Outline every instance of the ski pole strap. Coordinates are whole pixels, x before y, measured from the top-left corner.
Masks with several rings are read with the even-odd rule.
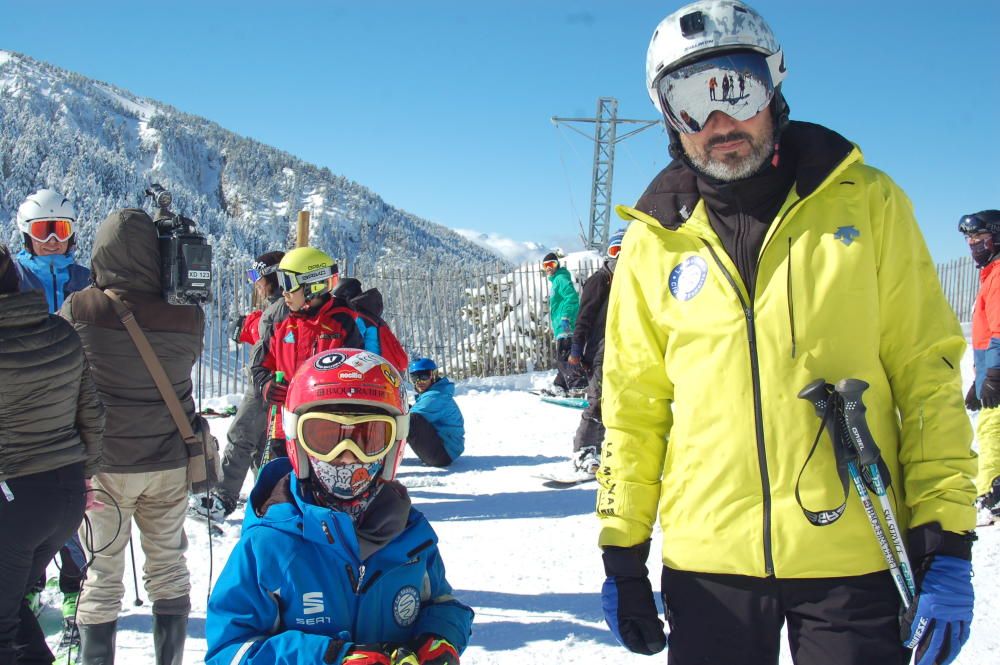
[[[839,444],[835,426],[836,406],[837,397],[833,390],[833,386],[820,379],[811,383],[802,390],[798,396],[812,403],[817,415],[820,419],[820,425],[810,451],[798,475],[795,488],[795,498],[805,517],[815,526],[825,526],[836,522],[845,511],[849,494],[850,475],[848,467],[850,461],[843,445]],[[842,503],[835,508],[818,511],[813,511],[805,507],[801,499],[800,489],[802,477],[817,448],[824,429],[828,431],[833,447],[834,456],[842,487]]]

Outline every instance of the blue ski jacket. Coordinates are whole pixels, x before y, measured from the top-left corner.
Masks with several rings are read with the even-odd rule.
[[[50,313],[57,313],[68,295],[90,285],[90,270],[76,263],[73,251],[63,255],[36,256],[32,254],[26,249],[22,249],[15,257],[19,268],[20,290],[25,291],[36,289],[45,291]]]
[[[271,461],[262,471],[249,500],[241,538],[230,555],[209,600],[206,624],[207,665],[256,664],[340,663],[351,645],[381,642],[405,643],[427,633],[446,638],[461,653],[467,647],[474,612],[453,598],[437,546],[437,536],[422,514],[411,507],[402,531],[363,560],[353,521],[348,515],[304,501],[287,457]],[[382,490],[405,492],[397,483]],[[275,500],[281,493],[281,484],[287,489],[283,500]],[[257,515],[266,502],[265,513]]]
[[[465,432],[464,427],[464,418],[454,398],[455,386],[450,379],[443,377],[435,382],[424,392],[417,395],[415,404],[411,407],[411,413],[420,414],[432,425],[444,443],[446,451],[452,460],[457,459],[464,451]]]

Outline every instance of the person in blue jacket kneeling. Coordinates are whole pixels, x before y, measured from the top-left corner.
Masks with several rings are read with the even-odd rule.
[[[289,457],[275,459],[263,468],[249,500],[241,538],[233,550],[209,601],[206,626],[207,664],[320,663],[343,665],[456,665],[469,640],[474,612],[452,596],[434,531],[423,515],[412,507],[405,488],[393,479],[405,445],[409,419],[405,391],[400,374],[381,356],[354,348],[322,352],[301,365],[291,380],[282,414]]]
[[[417,393],[416,402],[412,407],[408,443],[424,464],[436,467],[447,467],[463,453],[465,440],[464,419],[454,398],[455,384],[447,378],[440,376],[437,365],[431,358],[415,358],[407,368]]]

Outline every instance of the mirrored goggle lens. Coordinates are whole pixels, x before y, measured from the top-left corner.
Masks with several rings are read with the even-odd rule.
[[[554,269],[558,268],[558,261],[544,261],[542,264],[543,269]]]
[[[254,283],[263,276],[258,270],[254,269],[248,269],[246,272],[248,283]]]
[[[259,262],[255,262],[252,268],[248,269],[246,272],[248,281],[252,283],[266,276],[277,272],[277,265],[271,265],[269,266]]]
[[[299,283],[296,274],[282,271],[278,271],[277,275],[279,286],[283,292],[293,292],[301,288],[302,284]]]
[[[657,84],[659,97],[667,122],[678,132],[691,134],[702,130],[713,112],[720,111],[739,121],[749,120],[768,105],[775,92],[767,56],[754,53],[730,53],[696,62],[664,75]]]
[[[432,376],[432,371],[422,371],[420,372],[416,372],[411,374],[413,381],[417,382],[421,382],[430,380]]]
[[[316,413],[300,416],[298,424],[298,441],[310,455],[323,461],[331,461],[348,449],[363,462],[373,462],[382,458],[394,442],[395,436],[395,419],[388,416],[345,416],[337,414]]]
[[[610,258],[616,258],[619,254],[621,250],[621,245],[614,245],[609,247],[608,248],[607,253]]]
[[[29,235],[36,240],[44,242],[54,237],[60,242],[68,240],[73,235],[73,225],[70,220],[62,219],[51,219],[49,220],[34,220],[29,223]]]

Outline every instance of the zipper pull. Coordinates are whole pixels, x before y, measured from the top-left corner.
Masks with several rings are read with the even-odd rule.
[[[327,539],[330,544],[334,544],[334,540],[330,531],[325,521],[322,521],[321,524],[322,529],[326,535]]]
[[[359,568],[359,574],[355,591],[357,593],[359,592],[365,575],[366,569],[363,563]]]

